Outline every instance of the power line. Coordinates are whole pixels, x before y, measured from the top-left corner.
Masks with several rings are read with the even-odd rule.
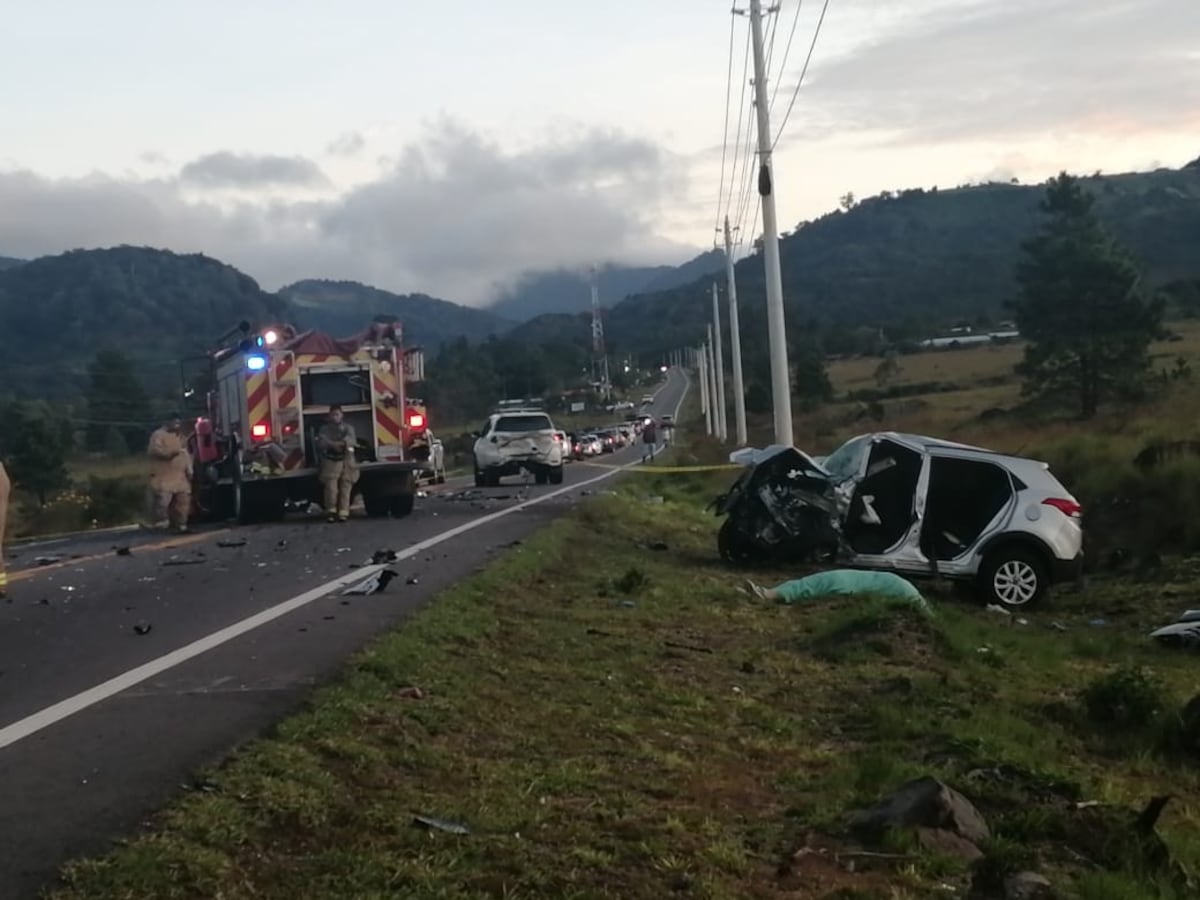
[[[803,0],[797,0],[794,14],[783,56],[773,88],[769,107],[772,112],[779,87],[782,81],[783,74],[786,69],[788,59],[790,54],[790,50],[796,30],[800,13],[803,5]]]
[[[780,140],[809,66],[829,4],[829,0],[824,0],[822,8],[805,61],[796,85],[771,148],[773,150]]]
[[[734,39],[736,22],[732,11],[730,17],[730,30],[727,69],[727,76],[722,151],[721,172],[718,190],[717,205],[714,229],[714,248],[716,244],[715,233],[721,222],[722,202],[724,194],[724,188],[726,157],[729,141],[729,118],[731,95]]]
[[[744,52],[741,95],[738,114],[738,129],[734,146],[735,154],[731,171],[729,188],[725,206],[725,214],[727,215],[732,207],[734,185],[737,184],[739,164],[741,157],[743,118],[748,83],[747,76],[749,69],[750,47],[750,34],[748,28],[747,33]]]

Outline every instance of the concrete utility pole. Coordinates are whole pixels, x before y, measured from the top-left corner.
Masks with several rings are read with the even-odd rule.
[[[790,372],[788,360],[775,202],[774,182],[771,159],[772,143],[766,85],[767,76],[764,59],[761,0],[749,0],[754,68],[754,88],[757,119],[759,168],[758,189],[761,197],[763,226],[763,240],[775,437],[775,443],[791,446],[794,440],[792,422]]]
[[[733,383],[733,395],[735,411],[736,442],[738,447],[746,447],[748,440],[740,336],[740,328],[731,233],[728,215],[724,221],[724,238],[730,325],[731,356]]]
[[[708,386],[708,366],[705,345],[701,345],[698,353],[700,385],[701,389],[702,411],[705,421],[706,434],[712,435],[713,431],[710,406],[708,402],[709,395]]]
[[[716,354],[714,345],[713,324],[708,324],[707,354],[709,367],[708,375],[709,381],[709,407],[712,412],[713,428],[713,434],[720,439],[717,385]]]
[[[715,357],[715,366],[717,377],[717,412],[718,436],[723,442],[728,440],[728,434],[726,417],[727,409],[724,368],[722,335],[717,283],[713,281],[712,286],[713,320]]]

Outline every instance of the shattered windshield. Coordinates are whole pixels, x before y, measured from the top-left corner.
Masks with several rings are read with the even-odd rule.
[[[857,476],[861,472],[864,459],[869,449],[869,436],[863,436],[849,440],[821,462],[822,467],[831,475],[834,482],[839,483]]]

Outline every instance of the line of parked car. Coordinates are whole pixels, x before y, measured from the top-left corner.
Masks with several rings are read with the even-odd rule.
[[[578,461],[615,452],[634,443],[641,435],[645,426],[653,419],[648,415],[628,416],[625,422],[607,426],[592,426],[564,435],[569,458]]]

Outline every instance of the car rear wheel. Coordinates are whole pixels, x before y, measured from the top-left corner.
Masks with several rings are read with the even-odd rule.
[[[564,483],[564,474],[563,465],[558,466],[550,469],[548,475],[549,482],[556,485]]]
[[[1046,565],[1037,552],[1017,546],[1009,548],[1001,548],[991,552],[985,559],[979,574],[980,591],[987,602],[1007,607],[1024,607],[1034,604],[1043,597],[1047,590],[1049,580]]]

